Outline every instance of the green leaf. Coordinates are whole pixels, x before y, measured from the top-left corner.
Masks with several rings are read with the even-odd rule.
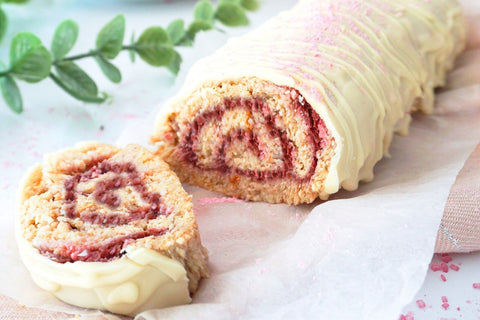
[[[128,51],[129,53],[129,57],[132,63],[136,62],[135,61],[135,56],[136,58],[135,51],[134,49],[130,49]],[[131,46],[135,46],[135,37],[134,33],[132,33],[131,40]]]
[[[106,59],[114,59],[118,55],[122,48],[125,31],[125,18],[123,14],[118,15],[102,28],[97,37],[96,43],[96,47]]]
[[[12,40],[10,51],[10,66],[11,74],[22,80],[29,82],[39,82],[48,76],[51,68],[51,57],[49,52],[42,44],[39,38],[28,32],[23,32],[17,34]]]
[[[256,11],[260,6],[260,2],[257,0],[241,0],[241,6],[245,9],[249,11]]]
[[[176,20],[172,21],[168,26],[166,30],[168,35],[169,35],[171,41],[174,45],[178,44],[185,35],[185,31],[184,22],[181,18]]]
[[[230,26],[239,26],[248,25],[249,21],[247,17],[244,9],[239,5],[235,3],[231,2],[221,2],[218,6],[216,11],[215,16],[219,21],[225,25]]]
[[[4,11],[0,8],[0,43],[3,38],[6,32],[7,28],[8,20],[6,15]]]
[[[72,20],[65,20],[59,24],[55,31],[52,42],[51,46],[51,50],[53,59],[58,60],[64,58],[67,53],[72,49],[76,41],[78,36],[79,30],[78,24]]]
[[[42,45],[41,40],[37,37],[31,33],[27,32],[21,32],[16,35],[12,40],[10,51],[10,61],[11,65],[16,64],[19,60],[23,58],[23,56],[31,50]]]
[[[241,0],[219,0],[220,5],[222,3],[228,3],[238,5],[240,7],[242,7]]]
[[[107,78],[114,83],[118,83],[121,82],[122,76],[121,78],[121,73],[117,67],[104,58],[100,56],[96,56],[95,58],[102,71]]]
[[[175,52],[174,57],[170,64],[167,67],[167,69],[173,73],[175,75],[177,75],[179,72],[182,61],[181,55],[176,51]]]
[[[164,29],[160,27],[150,27],[142,33],[138,40],[136,44],[136,50],[142,59],[149,64],[153,66],[166,66],[170,64],[174,57],[175,52],[168,36],[168,35]]]
[[[22,4],[30,1],[28,0],[2,0],[5,2],[13,3],[18,4]]]
[[[194,42],[190,35],[189,36],[188,33],[178,42],[180,43],[176,44],[179,46],[192,47]]]
[[[57,74],[50,74],[51,78],[63,89],[68,93],[77,99],[88,102],[94,102],[99,103],[104,101],[105,97],[98,96],[98,88],[94,81],[80,68],[74,63],[70,61],[64,61],[56,65],[55,69]]]
[[[190,24],[188,29],[187,32],[189,38],[193,41],[195,37],[198,32],[203,31],[209,30],[213,28],[213,23],[207,21],[201,20],[195,20]]]
[[[10,109],[16,113],[21,113],[23,110],[23,104],[20,92],[17,85],[15,81],[11,76],[7,75],[7,76],[0,77],[0,87],[4,98],[6,102]]]
[[[207,0],[202,0],[196,3],[194,10],[194,16],[195,20],[213,21],[214,17],[214,10],[211,2]]]

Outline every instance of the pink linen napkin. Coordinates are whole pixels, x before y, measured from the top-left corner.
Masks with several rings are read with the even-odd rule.
[[[470,252],[480,250],[480,143],[468,159],[456,178],[456,180],[450,191],[438,233],[435,249],[435,253],[460,252]]]

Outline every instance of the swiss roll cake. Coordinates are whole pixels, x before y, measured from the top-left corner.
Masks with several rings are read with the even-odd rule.
[[[130,145],[123,149],[100,143],[81,143],[74,147],[45,156],[45,163],[34,166],[25,176],[19,190],[19,209],[16,218],[16,235],[21,257],[36,284],[67,303],[82,307],[99,309],[132,316],[144,310],[187,303],[191,301],[191,296],[197,289],[200,279],[207,276],[207,253],[202,244],[193,212],[191,197],[183,189],[177,177],[162,160],[140,146]]]
[[[192,67],[181,90],[161,108],[151,140],[156,146],[156,154],[163,158],[184,182],[246,200],[293,204],[308,203],[318,198],[325,199],[340,189],[355,190],[361,181],[372,181],[374,165],[387,154],[395,132],[406,135],[411,119],[411,112],[432,113],[434,105],[434,88],[444,85],[447,71],[453,67],[455,59],[465,46],[466,24],[462,9],[456,0],[301,0],[290,10],[282,13],[244,36],[229,40],[226,45],[212,55],[200,60]]]

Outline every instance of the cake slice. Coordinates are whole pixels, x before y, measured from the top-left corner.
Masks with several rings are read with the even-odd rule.
[[[74,147],[46,156],[44,164],[35,166],[26,174],[20,187],[19,200],[19,210],[16,220],[16,234],[22,260],[38,285],[68,303],[82,307],[99,309],[132,316],[144,310],[187,303],[191,301],[190,295],[197,290],[200,279],[207,276],[207,253],[201,243],[190,197],[183,189],[178,179],[165,163],[146,149],[136,145],[130,145],[123,149],[100,143],[82,143]]]

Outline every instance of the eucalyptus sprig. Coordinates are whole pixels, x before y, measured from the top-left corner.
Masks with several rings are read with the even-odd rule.
[[[39,38],[30,32],[22,32],[15,35],[11,42],[8,68],[0,62],[0,87],[5,101],[12,111],[20,114],[23,110],[22,98],[16,80],[20,80],[31,83],[36,83],[48,78],[52,79],[58,86],[75,98],[82,101],[93,103],[101,103],[107,99],[107,94],[99,92],[97,85],[93,79],[74,62],[86,58],[94,58],[104,75],[114,83],[119,83],[122,79],[120,70],[110,61],[116,58],[121,51],[128,51],[133,63],[137,55],[149,65],[157,67],[165,67],[174,74],[178,74],[182,59],[175,47],[193,45],[196,35],[201,31],[218,29],[215,25],[216,21],[230,27],[247,25],[249,21],[246,12],[257,9],[259,5],[258,0],[220,0],[215,8],[209,0],[200,0],[194,7],[194,20],[186,27],[184,20],[178,19],[171,22],[165,29],[159,26],[150,27],[143,31],[137,39],[132,35],[130,44],[124,44],[125,32],[125,17],[121,15],[116,16],[101,29],[96,38],[95,48],[83,54],[68,56],[75,44],[79,33],[78,24],[72,20],[66,20],[60,23],[56,29],[49,50],[44,46]]]

